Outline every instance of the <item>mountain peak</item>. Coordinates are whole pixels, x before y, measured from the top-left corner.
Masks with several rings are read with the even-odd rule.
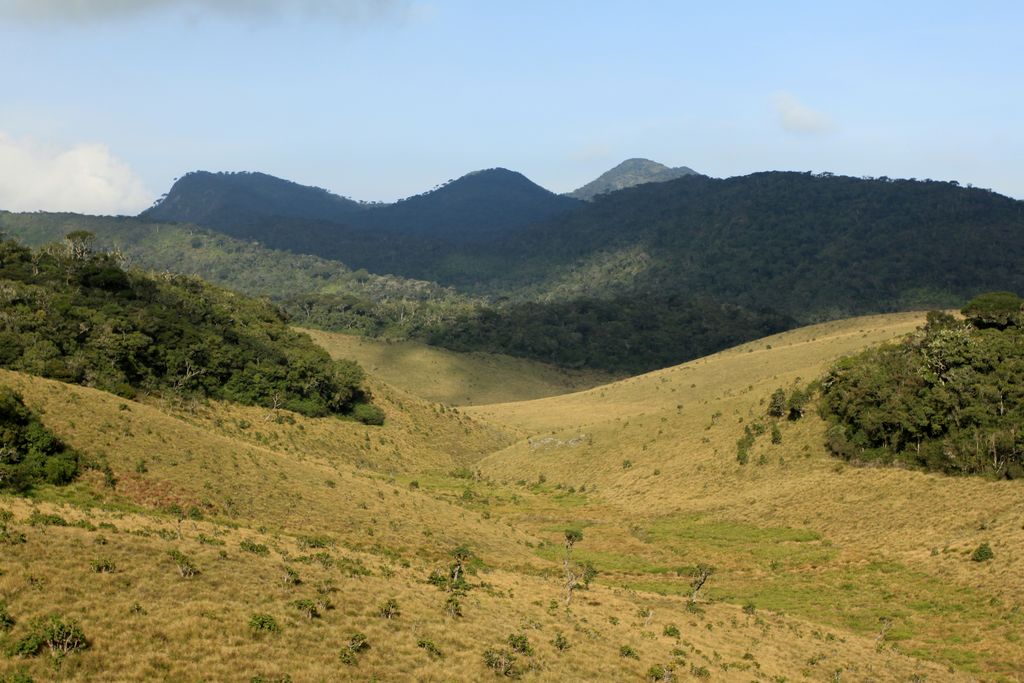
[[[595,179],[567,195],[574,198],[589,201],[598,195],[642,184],[654,182],[664,182],[688,175],[696,175],[696,171],[684,166],[674,168],[645,158],[631,158],[622,162]]]

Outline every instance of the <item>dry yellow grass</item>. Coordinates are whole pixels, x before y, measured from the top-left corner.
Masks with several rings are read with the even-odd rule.
[[[459,353],[410,341],[390,342],[343,334],[303,329],[335,358],[354,358],[372,375],[389,384],[431,401],[458,406],[527,400],[577,391],[613,381],[615,377],[599,371],[567,370],[541,363],[499,354],[479,353]]]
[[[735,441],[775,387],[813,378],[837,356],[912,330],[921,316],[903,315],[860,319],[794,331],[674,368],[559,398],[451,410],[373,379],[370,387],[390,418],[384,428],[215,403],[190,405],[126,401],[105,393],[0,371],[0,383],[16,387],[57,434],[92,457],[107,459],[119,480],[112,491],[95,471],[64,489],[42,488],[30,499],[0,495],[25,543],[0,544],[0,597],[18,623],[2,639],[5,647],[23,635],[31,618],[54,611],[79,619],[93,646],[64,660],[58,673],[48,658],[0,658],[0,677],[23,667],[37,680],[108,681],[292,680],[469,681],[498,679],[483,663],[486,648],[503,648],[510,633],[526,633],[536,653],[519,658],[526,680],[644,680],[650,666],[674,663],[676,680],[746,681],[1021,680],[1024,490],[1017,482],[954,479],[905,471],[843,467],[822,450],[823,425],[813,416],[783,426],[782,445],[760,437],[748,466],[735,462]],[[424,581],[457,543],[469,543],[484,563],[457,619],[443,613],[445,594]],[[568,526],[584,529],[574,554],[602,570],[593,589],[578,594],[570,612],[559,606],[561,535]],[[716,565],[700,614],[686,610],[687,568],[702,561]],[[353,666],[340,663],[339,652],[355,630],[366,634],[371,646]],[[272,615],[282,627],[279,634],[252,635],[247,621],[256,612]],[[183,580],[168,557],[171,548],[193,557],[202,573]],[[303,617],[293,603],[321,596],[335,605],[314,620]],[[32,511],[55,513],[81,526],[31,525]],[[202,509],[202,519],[179,522],[164,510],[171,504]],[[981,566],[964,555],[986,539],[997,558]],[[387,598],[398,600],[402,615],[389,621],[376,613]],[[96,559],[113,561],[115,573],[93,572]],[[559,631],[572,645],[562,653],[550,644]],[[268,546],[264,555],[244,551],[242,540]],[[285,565],[298,572],[301,584],[285,584]],[[430,385],[431,366],[407,387]],[[433,641],[444,657],[432,658],[420,641]],[[620,656],[620,646],[635,648],[639,660]],[[669,624],[679,626],[679,638],[663,635]]]

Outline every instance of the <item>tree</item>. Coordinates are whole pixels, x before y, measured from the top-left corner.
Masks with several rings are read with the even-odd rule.
[[[974,326],[980,329],[991,327],[1002,329],[1012,326],[1020,326],[1024,317],[1024,300],[1013,292],[1000,291],[986,293],[979,295],[966,305],[962,312]]]
[[[703,587],[715,570],[713,566],[703,563],[699,563],[694,569],[691,582],[691,593],[689,599],[691,603],[697,602],[699,592]]]
[[[567,529],[564,534],[565,554],[563,562],[566,576],[566,584],[565,582],[566,594],[565,602],[567,609],[571,603],[574,591],[583,578],[584,572],[572,563],[571,554],[573,548],[576,543],[582,540],[583,534],[581,530],[575,529]]]

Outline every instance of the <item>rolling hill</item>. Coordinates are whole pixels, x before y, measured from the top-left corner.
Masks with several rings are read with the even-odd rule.
[[[844,321],[789,332],[677,367],[564,396],[452,410],[368,378],[371,391],[391,417],[382,428],[219,402],[191,405],[128,400],[87,388],[0,370],[0,384],[17,392],[57,436],[89,458],[104,456],[112,476],[91,470],[71,486],[38,486],[29,498],[0,494],[0,610],[8,619],[2,647],[24,646],[43,614],[78,623],[89,646],[55,660],[48,655],[0,657],[0,674],[48,679],[58,660],[62,681],[214,678],[220,680],[498,680],[502,671],[531,680],[654,680],[668,669],[677,678],[721,680],[966,680],[973,676],[1012,678],[1023,661],[1017,611],[1022,515],[1018,483],[952,479],[900,470],[852,469],[825,455],[815,415],[784,426],[782,445],[755,444],[767,462],[738,466],[732,448],[744,425],[757,419],[772,388],[811,378],[838,356],[904,334],[922,319],[909,314]],[[563,538],[565,528],[583,529],[572,556],[599,569],[594,584],[564,607]],[[450,550],[463,542],[473,550],[468,590],[440,591],[431,575],[451,563]],[[714,564],[703,598],[687,600],[693,566]],[[981,539],[990,539],[996,559],[982,566],[963,555]],[[408,382],[426,387],[437,369],[409,361]],[[497,366],[496,381],[519,370]],[[199,571],[183,577],[183,558]]]

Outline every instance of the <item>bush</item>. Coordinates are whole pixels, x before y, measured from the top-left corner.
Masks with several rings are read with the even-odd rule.
[[[339,651],[339,658],[342,663],[348,665],[355,665],[358,660],[358,654],[370,648],[366,635],[360,632],[355,632],[350,635],[348,643]]]
[[[419,639],[417,642],[417,647],[424,649],[432,659],[439,659],[443,657],[443,654],[439,647],[431,641],[426,639]]]
[[[660,665],[652,665],[648,670],[646,676],[649,681],[658,682],[665,682],[674,681],[675,679],[672,668]]]
[[[371,404],[363,403],[357,403],[352,410],[352,417],[363,424],[377,426],[383,425],[385,420],[385,413],[378,407]]]
[[[103,559],[94,560],[91,564],[92,570],[97,573],[113,573],[116,569],[115,565],[109,558],[101,558]]]
[[[9,612],[6,603],[0,601],[0,632],[8,631],[13,627],[16,622],[12,615]]]
[[[269,548],[264,544],[260,544],[250,540],[246,539],[240,542],[240,546],[241,550],[252,553],[264,556],[269,555]]]
[[[507,639],[507,643],[513,651],[528,656],[532,656],[533,650],[529,642],[528,637],[524,634],[510,634]]]
[[[444,608],[445,613],[452,617],[462,617],[463,613],[461,603],[456,595],[452,594],[446,600]]]
[[[676,625],[670,624],[664,627],[663,631],[663,635],[667,637],[680,638],[680,630]]]
[[[785,392],[782,388],[778,388],[772,394],[769,401],[768,414],[772,417],[780,418],[786,413],[787,403]]]
[[[971,555],[971,559],[976,562],[984,562],[993,559],[995,555],[990,546],[987,542],[984,542],[979,545]]]
[[[564,651],[570,648],[571,646],[568,640],[562,632],[557,632],[555,637],[552,641],[552,645],[559,651]]]
[[[628,645],[621,645],[619,651],[620,657],[624,658],[639,659],[639,656],[635,649]]]
[[[256,613],[251,616],[248,624],[250,629],[254,634],[271,633],[277,633],[281,630],[275,618],[271,615],[263,613]]]
[[[282,567],[283,573],[282,582],[287,586],[295,586],[302,583],[300,576],[296,570],[286,565]]]
[[[312,600],[308,599],[301,599],[292,603],[294,607],[300,611],[306,618],[311,620],[319,617],[320,613],[316,603]]]
[[[378,607],[378,614],[386,619],[397,618],[401,613],[397,601],[393,598],[387,600]]]
[[[59,659],[70,654],[87,648],[89,644],[82,630],[77,621],[65,618],[57,614],[52,614],[35,620],[30,624],[28,632],[14,645],[11,653],[22,656],[34,656],[39,654],[44,648],[48,648],[52,657]]]
[[[518,678],[521,674],[517,666],[517,657],[511,652],[506,650],[496,649],[487,649],[483,654],[485,666],[501,677]]]
[[[167,553],[174,563],[182,578],[190,578],[196,576],[199,572],[198,568],[190,558],[175,548]]]

